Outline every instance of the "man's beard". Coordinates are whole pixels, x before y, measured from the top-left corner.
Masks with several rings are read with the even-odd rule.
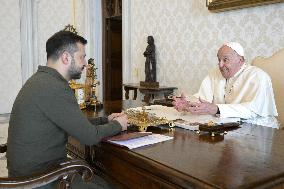
[[[74,58],[72,58],[71,65],[68,71],[69,75],[71,79],[80,79],[81,77],[82,72],[82,68],[78,67],[76,67]]]

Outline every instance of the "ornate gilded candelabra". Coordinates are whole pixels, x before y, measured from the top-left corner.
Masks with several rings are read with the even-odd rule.
[[[96,89],[97,85],[100,85],[100,83],[101,82],[97,81],[97,74],[96,72],[97,68],[95,68],[95,63],[93,58],[90,58],[88,61],[88,65],[86,71],[85,89],[85,101],[87,106],[97,106],[102,104],[98,101],[96,94]]]
[[[128,122],[135,127],[140,131],[146,131],[149,126],[157,126],[166,124],[170,127],[173,127],[173,123],[168,120],[164,118],[160,118],[155,116],[155,115],[148,112],[146,112],[146,110],[144,106],[142,107],[142,111],[131,109],[126,110],[126,113],[128,117]]]
[[[82,109],[86,108],[85,97],[84,93],[85,85],[83,84],[77,83],[73,80],[72,79],[69,83],[69,85],[74,92],[78,103],[80,107],[80,109]]]
[[[73,79],[69,83],[70,87],[73,89],[79,105],[81,110],[87,107],[97,107],[102,105],[101,102],[98,101],[96,94],[96,86],[100,84],[99,80],[98,82],[97,80],[97,76],[96,72],[97,68],[95,68],[95,66],[94,59],[90,58],[88,61],[88,64],[86,70],[86,75],[85,84],[76,83]]]

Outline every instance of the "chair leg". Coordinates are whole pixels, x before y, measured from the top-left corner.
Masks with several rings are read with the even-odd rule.
[[[7,150],[7,144],[0,144],[0,153],[5,153]]]

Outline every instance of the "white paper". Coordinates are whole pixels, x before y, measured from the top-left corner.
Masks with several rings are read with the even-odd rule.
[[[123,146],[125,146],[130,149],[132,149],[140,147],[157,143],[173,139],[174,138],[169,136],[157,134],[153,134],[146,136],[132,139],[123,141],[116,141],[108,140],[109,142]]]
[[[240,118],[220,118],[215,116],[209,115],[192,115],[191,113],[187,112],[178,112],[174,107],[170,107],[159,105],[152,105],[150,106],[145,106],[147,112],[151,113],[158,117],[162,117],[166,119],[171,121],[180,119],[192,123],[196,123],[205,124],[209,122],[213,122],[219,124],[226,123],[239,122],[240,120]],[[143,109],[140,107],[136,108],[133,108],[133,109],[142,111],[141,110]]]

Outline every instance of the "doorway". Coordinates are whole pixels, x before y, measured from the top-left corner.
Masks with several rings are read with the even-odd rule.
[[[104,46],[103,63],[103,83],[104,99],[107,101],[122,100],[122,12],[121,1],[117,0],[110,1],[105,1],[104,8],[104,26],[103,37],[104,41],[103,46]]]

